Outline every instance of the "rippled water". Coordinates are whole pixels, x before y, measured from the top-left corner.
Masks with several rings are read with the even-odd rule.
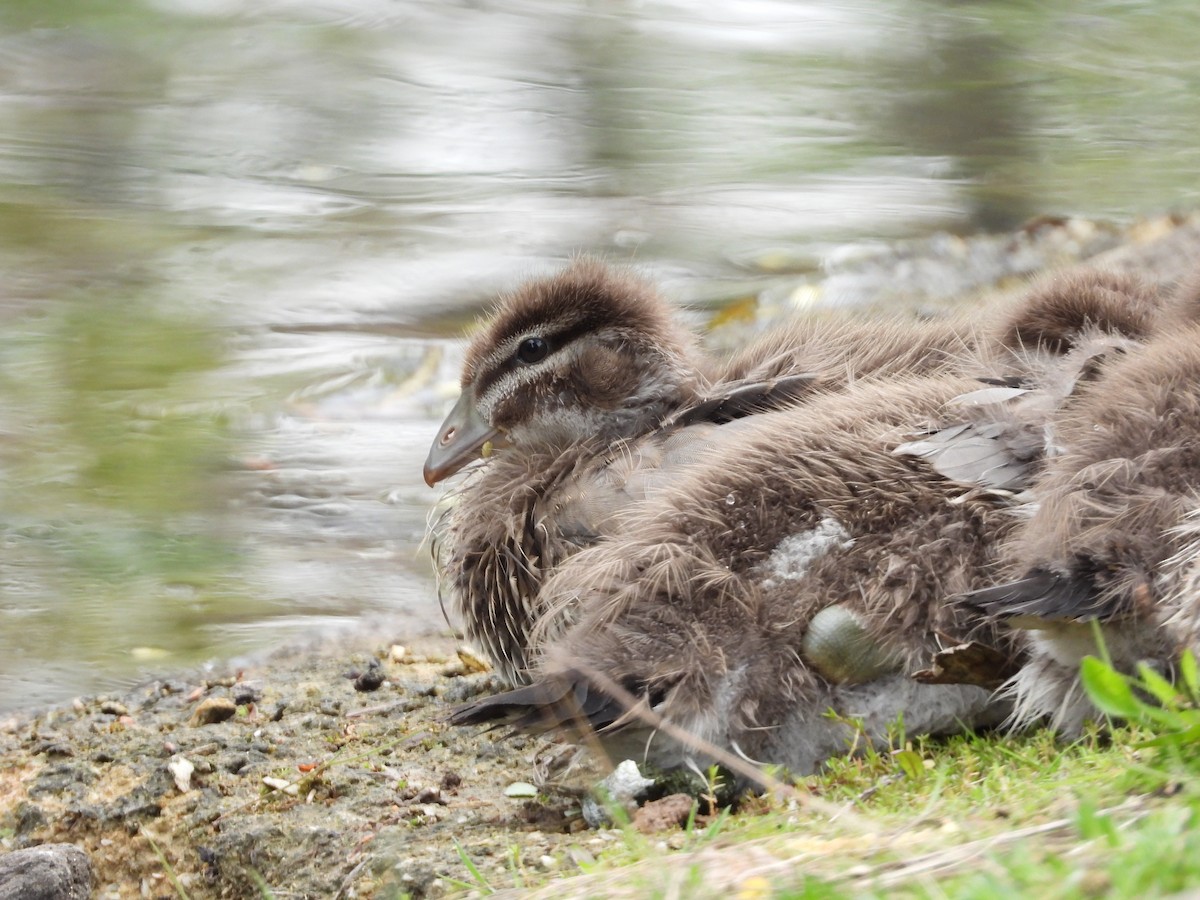
[[[493,291],[584,249],[643,266],[683,302],[709,304],[820,276],[828,261],[908,236],[1007,228],[1036,212],[1118,217],[1197,204],[1200,7],[1188,0],[1095,3],[781,2],[417,2],[413,0],[49,0],[0,6],[0,540],[0,709],[95,691],[153,669],[240,654],[304,633],[380,621],[396,636],[444,628],[421,538],[433,495],[419,479],[420,459],[451,394],[462,325]]]

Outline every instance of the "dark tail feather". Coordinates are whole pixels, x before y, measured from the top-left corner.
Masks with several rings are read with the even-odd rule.
[[[450,714],[448,721],[453,725],[490,725],[494,727],[508,726],[523,731],[542,732],[566,726],[584,726],[593,730],[600,730],[616,722],[626,711],[625,705],[613,697],[600,690],[579,672],[569,671],[517,689],[492,696],[459,707]]]
[[[1076,575],[1059,573],[1043,570],[1033,570],[1025,578],[966,594],[962,601],[992,617],[1005,620],[1019,627],[1036,626],[1038,620],[1083,620],[1105,617],[1105,611],[1095,594],[1094,585],[1089,580]]]

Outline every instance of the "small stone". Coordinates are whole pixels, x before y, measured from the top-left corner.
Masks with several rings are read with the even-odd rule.
[[[267,776],[262,779],[264,784],[278,791],[294,796],[298,795],[300,786],[285,779]]]
[[[354,690],[361,692],[369,692],[377,690],[386,680],[386,675],[377,660],[372,659],[365,671],[361,672],[354,680]]]
[[[538,863],[540,868],[546,871],[552,871],[556,869],[558,865],[557,861],[553,856],[543,854],[539,859]]]
[[[194,711],[189,721],[189,725],[195,727],[218,723],[228,720],[236,714],[237,706],[231,699],[223,697],[211,697],[201,702]]]
[[[110,700],[101,703],[100,710],[103,713],[118,716],[125,716],[129,715],[129,710],[125,705],[119,702]]]
[[[537,788],[532,784],[525,782],[514,782],[505,789],[505,796],[512,798],[535,798],[537,795]]]
[[[595,856],[584,848],[576,846],[572,846],[567,849],[567,853],[568,857],[574,865],[582,869],[595,863]]]
[[[188,793],[191,789],[191,777],[195,769],[194,765],[187,759],[181,755],[177,755],[168,760],[167,767],[174,779],[176,785],[181,793]]]
[[[442,797],[439,789],[434,787],[424,787],[414,796],[414,801],[419,804],[435,804],[446,805],[446,800]]]
[[[387,656],[390,662],[400,664],[408,661],[408,650],[404,645],[394,644],[389,648]]]
[[[0,856],[0,900],[66,900],[91,896],[93,876],[89,859],[83,850],[71,844],[58,843],[42,845],[13,851]]]
[[[596,787],[595,792],[603,801],[590,796],[585,798],[582,804],[582,814],[591,827],[597,828],[610,823],[611,819],[605,804],[617,804],[631,810],[636,804],[636,799],[646,793],[654,784],[653,779],[644,778],[632,760],[624,760],[604,779]]]
[[[673,794],[659,800],[646,803],[633,814],[633,825],[642,834],[650,834],[673,828],[684,827],[690,817],[695,802],[692,797],[685,794]]]

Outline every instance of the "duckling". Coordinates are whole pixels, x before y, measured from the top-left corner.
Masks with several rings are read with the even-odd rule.
[[[1093,623],[1098,623],[1107,650],[1116,665],[1128,671],[1144,660],[1166,671],[1183,647],[1196,644],[1197,529],[1200,501],[1200,291],[1192,286],[1161,310],[1152,292],[1126,279],[1113,277],[1098,289],[1096,280],[1052,284],[1036,299],[1050,324],[1044,331],[1023,336],[1043,358],[1038,378],[1028,380],[1020,393],[991,405],[1009,407],[999,414],[981,407],[974,423],[949,429],[943,447],[972,432],[976,441],[1003,444],[1014,430],[1043,435],[1041,446],[1021,460],[1005,450],[971,473],[959,466],[951,476],[986,485],[997,458],[1024,491],[1026,518],[1005,548],[1005,582],[966,595],[965,602],[1024,631],[1025,662],[1006,689],[1015,701],[1013,726],[1046,719],[1063,734],[1074,736],[1095,713],[1077,680],[1081,657],[1098,652]],[[1072,314],[1088,308],[1089,289],[1112,302],[1089,308],[1086,317]]]
[[[987,489],[1017,491],[1027,488],[1046,459],[1060,452],[1055,431],[1055,419],[1070,402],[1078,385],[1096,376],[1107,359],[1137,345],[1153,331],[1160,302],[1155,292],[1130,275],[1102,270],[1085,270],[1054,276],[1037,285],[1013,306],[1002,313],[976,347],[978,380],[986,385],[952,400],[950,422],[931,429],[918,440],[901,445],[895,452],[923,456],[946,478]]]
[[[425,481],[435,485],[477,458],[481,448],[493,450],[456,491],[456,502],[435,526],[435,552],[446,588],[471,640],[482,647],[505,679],[521,684],[536,654],[531,644],[534,622],[542,620],[542,635],[553,633],[552,622],[566,623],[564,610],[548,620],[541,592],[543,580],[574,553],[622,530],[634,510],[664,489],[745,418],[801,402],[812,393],[833,391],[852,380],[904,367],[933,371],[962,356],[970,341],[952,323],[915,327],[894,323],[788,331],[745,350],[738,361],[717,365],[699,351],[695,335],[676,321],[665,301],[646,283],[585,258],[552,277],[534,280],[502,299],[491,320],[468,347],[460,397],[440,429],[425,465]]]
[[[1003,539],[1015,524],[1003,498],[968,495],[918,457],[893,453],[912,424],[932,418],[946,402],[975,384],[963,375],[945,374],[858,380],[833,392],[813,392],[802,405],[742,418],[613,534],[558,566],[542,586],[541,601],[557,633],[545,646],[534,684],[462,707],[451,718],[456,724],[507,723],[526,729],[591,727],[612,759],[639,758],[665,768],[711,760],[707,746],[806,773],[848,748],[855,733],[848,720],[859,719],[867,742],[881,744],[900,715],[908,733],[941,733],[1000,721],[1008,709],[982,686],[921,684],[909,676],[942,647],[976,639],[1001,647],[1005,640],[985,621],[946,599],[987,585]]]

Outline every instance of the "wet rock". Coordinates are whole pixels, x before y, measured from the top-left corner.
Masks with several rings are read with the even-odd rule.
[[[0,900],[85,900],[91,895],[92,873],[90,861],[82,850],[72,844],[48,844],[14,851],[0,857]]]
[[[208,679],[198,695],[188,698],[194,679],[165,695],[158,686],[137,688],[115,699],[137,712],[138,727],[117,730],[96,699],[24,720],[20,730],[0,736],[0,755],[27,773],[0,821],[12,845],[26,847],[67,831],[82,846],[106,848],[92,859],[96,883],[142,885],[154,896],[167,896],[158,859],[146,852],[141,830],[150,824],[162,847],[192,847],[195,852],[167,850],[170,862],[191,896],[260,897],[259,875],[281,896],[389,896],[444,891],[438,878],[463,871],[453,840],[507,848],[513,832],[535,827],[549,835],[526,853],[530,867],[544,854],[564,862],[559,850],[580,821],[577,796],[539,795],[534,801],[504,798],[503,786],[518,778],[530,779],[521,763],[532,743],[524,736],[496,743],[494,735],[445,729],[443,690],[458,681],[490,681],[490,674],[441,680],[436,664],[415,653],[402,669],[381,664],[390,677],[401,671],[412,692],[387,689],[387,701],[356,717],[345,714],[364,698],[345,677],[349,657],[362,672],[372,655],[349,656],[340,650],[333,656],[312,656],[289,652],[245,680],[261,686],[260,714],[210,728],[189,727],[189,717],[206,696],[231,696],[239,689],[236,676],[223,688]],[[182,756],[194,765],[189,791],[182,793],[167,763]],[[66,743],[75,756],[50,758],[34,751],[51,743]],[[335,759],[344,748],[347,756],[366,760],[344,766]],[[269,711],[287,705],[287,715],[269,722]],[[278,778],[284,789],[272,789],[263,778]]]
[[[201,702],[194,711],[189,721],[189,725],[196,727],[218,723],[228,720],[236,714],[237,706],[231,699],[223,697],[211,697]]]

